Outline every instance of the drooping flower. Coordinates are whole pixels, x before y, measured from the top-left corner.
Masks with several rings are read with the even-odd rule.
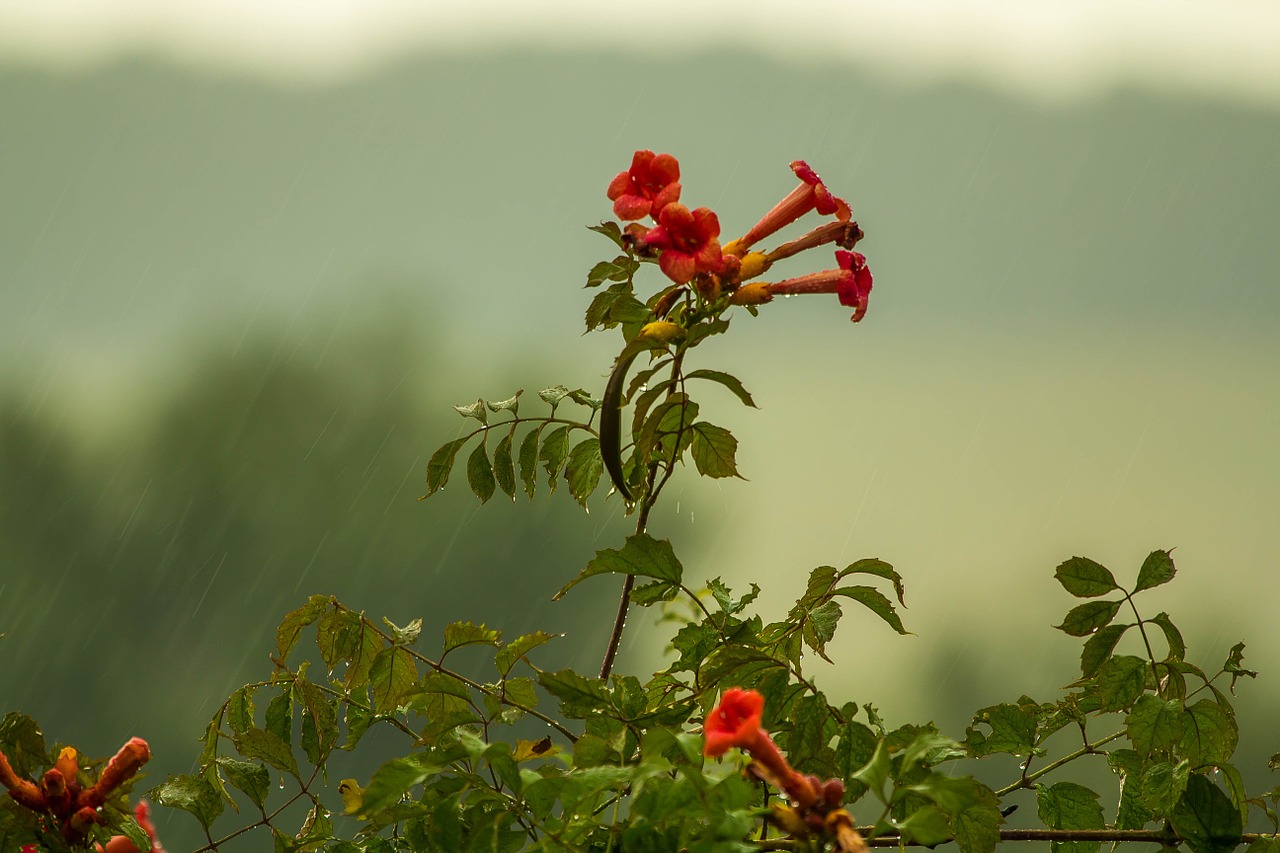
[[[851,321],[858,322],[865,316],[868,305],[869,294],[872,288],[872,275],[862,253],[840,250],[835,253],[839,268],[828,270],[768,284],[768,289],[774,296],[822,293],[836,293],[841,304],[856,309]]]
[[[681,192],[678,160],[669,154],[657,154],[649,150],[635,151],[630,169],[619,173],[610,183],[606,195],[614,203],[613,208],[616,215],[623,220],[638,220],[651,215],[656,219],[663,208],[668,204],[678,200]]]
[[[814,170],[804,160],[796,160],[789,165],[802,183],[779,202],[754,226],[743,237],[731,242],[726,248],[727,252],[740,256],[756,243],[792,223],[809,212],[816,209],[820,214],[827,215],[835,214],[838,221],[847,222],[851,217],[851,210],[846,202],[829,191]]]
[[[644,244],[661,251],[658,259],[660,270],[677,284],[686,284],[699,272],[718,273],[723,269],[723,257],[718,238],[721,229],[716,214],[708,208],[702,207],[691,211],[682,204],[674,202],[665,205],[658,215],[658,225],[648,231],[643,238]]]

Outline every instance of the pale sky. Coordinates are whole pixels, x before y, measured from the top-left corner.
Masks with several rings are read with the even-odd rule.
[[[510,44],[579,47],[635,51],[678,51],[740,45],[792,61],[859,66],[924,80],[954,75],[1039,97],[1073,97],[1120,85],[1199,95],[1272,107],[1280,106],[1280,3],[1275,0],[885,0],[647,0],[643,3],[602,0],[469,0],[77,0],[0,0],[0,58],[47,66],[78,65],[137,50],[157,51],[191,64],[231,67],[297,83],[337,78],[416,49],[460,51]]]

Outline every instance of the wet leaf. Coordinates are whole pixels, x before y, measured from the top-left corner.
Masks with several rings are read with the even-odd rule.
[[[536,492],[538,447],[541,429],[537,428],[529,431],[522,440],[519,452],[520,478],[528,497],[533,498]]]
[[[1128,709],[1143,692],[1145,681],[1150,665],[1148,661],[1134,656],[1115,656],[1108,660],[1101,668],[1096,678],[1097,693],[1100,703],[1100,711],[1116,711]]]
[[[1072,636],[1079,637],[1087,636],[1110,623],[1119,609],[1121,601],[1092,601],[1076,606],[1066,616],[1062,624],[1054,627]]]
[[[1106,828],[1098,794],[1088,788],[1072,782],[1058,782],[1051,786],[1036,785],[1038,815],[1047,828],[1069,830]],[[1051,849],[1057,853],[1097,853],[1100,845],[1096,842],[1054,842]]]
[[[561,426],[547,435],[543,441],[539,457],[543,463],[548,476],[548,484],[553,494],[564,470],[569,452],[569,426]]]
[[[552,599],[557,601],[571,588],[587,578],[598,574],[613,573],[650,577],[660,581],[679,583],[682,578],[683,568],[675,554],[669,541],[654,539],[646,534],[642,533],[628,537],[622,550],[606,549],[599,551],[578,576],[563,587]]]
[[[484,442],[479,442],[468,458],[467,470],[469,484],[472,490],[480,500],[482,504],[488,501],[494,493],[496,482],[492,467],[487,454],[487,449]]]
[[[737,439],[727,430],[704,421],[692,424],[691,454],[699,473],[709,478],[740,477],[736,464]]]
[[[511,432],[504,436],[499,442],[495,450],[493,458],[493,472],[497,485],[506,495],[514,500],[516,488],[515,472],[512,454],[513,428]]]
[[[1145,560],[1139,572],[1134,591],[1135,592],[1161,585],[1171,580],[1175,575],[1175,568],[1169,550],[1155,550]]]
[[[1181,703],[1165,701],[1152,695],[1143,695],[1135,702],[1131,711],[1126,718],[1126,729],[1137,753],[1144,758],[1153,752],[1170,749],[1177,743],[1182,733],[1184,710]]]
[[[1056,568],[1055,576],[1063,587],[1075,597],[1088,598],[1104,595],[1120,588],[1109,570],[1092,560],[1077,556],[1065,561]]]
[[[302,629],[314,623],[327,609],[330,603],[329,595],[311,595],[306,604],[288,613],[277,628],[277,652],[280,660],[286,660],[291,650],[296,643]]]
[[[456,406],[452,407],[461,415],[466,418],[471,418],[479,421],[483,424],[487,424],[487,417],[485,401],[479,397],[474,403],[463,406]]]
[[[224,810],[223,799],[207,780],[193,775],[184,774],[170,777],[165,782],[148,792],[147,797],[161,806],[181,809],[195,816],[202,826],[207,829]]]
[[[465,443],[471,439],[467,436],[447,443],[436,450],[429,459],[426,472],[427,491],[425,496],[429,496],[441,489],[446,485],[458,452]]]
[[[404,697],[416,684],[418,677],[416,665],[411,654],[403,647],[392,647],[381,650],[374,660],[369,674],[372,690],[374,711],[385,713],[394,711]]]
[[[271,785],[269,773],[262,765],[252,762],[239,761],[226,756],[220,756],[217,760],[217,766],[226,776],[231,785],[246,795],[260,809],[264,807]]]
[[[1238,845],[1243,831],[1240,814],[1226,794],[1203,775],[1194,774],[1188,779],[1186,788],[1178,804],[1169,817],[1174,830],[1182,837],[1193,853],[1227,853]]]
[[[1081,668],[1082,676],[1087,678],[1095,675],[1110,658],[1115,647],[1122,636],[1132,625],[1127,623],[1118,625],[1109,625],[1099,630],[1091,636],[1084,645],[1081,657]]]

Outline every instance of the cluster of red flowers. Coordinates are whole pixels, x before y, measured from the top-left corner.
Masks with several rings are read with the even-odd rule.
[[[80,769],[77,751],[71,746],[62,749],[53,767],[44,773],[39,784],[17,775],[4,754],[0,751],[0,782],[8,791],[13,800],[35,813],[52,818],[57,824],[68,843],[77,845],[85,840],[91,827],[102,820],[101,807],[112,793],[135,775],[150,758],[149,746],[144,739],[133,737],[109,761],[95,783],[83,788],[79,779]],[[152,850],[163,853],[156,839],[147,804],[140,801],[135,812],[136,819],[152,839]],[[126,836],[115,836],[105,845],[97,848],[105,853],[137,853],[136,848]],[[33,845],[26,845],[23,853],[34,853],[38,849]]]
[[[721,246],[719,217],[706,206],[691,210],[679,202],[681,191],[679,164],[673,156],[645,150],[635,152],[630,169],[620,173],[610,182],[607,193],[616,215],[626,222],[650,217],[657,223],[650,228],[635,221],[624,230],[640,251],[655,253],[662,272],[679,286],[691,283],[704,295],[730,294],[731,304],[757,305],[769,302],[774,296],[807,293],[837,293],[841,304],[855,308],[854,323],[865,315],[873,280],[864,255],[851,250],[864,235],[856,222],[851,221],[850,205],[827,189],[817,174],[801,159],[789,164],[801,183],[780,201],[743,236]],[[836,252],[837,268],[776,282],[752,282],[779,260],[830,243],[842,248]],[[812,211],[836,219],[766,253],[752,247]]]
[[[785,830],[798,837],[816,833],[834,838],[836,850],[842,853],[866,853],[866,844],[856,829],[851,815],[842,807],[845,791],[843,783],[838,779],[822,780],[815,776],[802,774],[792,768],[761,724],[764,705],[763,695],[755,691],[731,688],[723,694],[720,703],[709,714],[704,725],[704,755],[717,758],[733,747],[746,751],[753,759],[747,771],[786,793],[790,801],[788,806],[775,805],[772,810],[774,820]]]

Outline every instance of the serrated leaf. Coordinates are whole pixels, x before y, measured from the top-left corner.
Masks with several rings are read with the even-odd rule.
[[[1182,733],[1179,743],[1179,752],[1196,766],[1228,763],[1238,743],[1238,729],[1233,714],[1211,699],[1204,699],[1185,709]]]
[[[226,707],[226,720],[229,727],[233,732],[242,732],[254,724],[254,719],[256,711],[253,700],[254,689],[247,686],[239,689],[229,697]]]
[[[295,644],[302,629],[312,624],[325,612],[329,605],[330,597],[323,595],[312,595],[304,605],[288,613],[277,628],[277,652],[280,660],[284,661]]]
[[[1139,591],[1161,585],[1171,580],[1175,575],[1175,568],[1171,556],[1171,552],[1166,550],[1157,550],[1149,554],[1140,569],[1135,587],[1133,591],[1135,593]]]
[[[705,369],[699,369],[686,374],[685,379],[705,379],[722,385],[732,393],[745,405],[752,407],[757,407],[752,397],[746,390],[738,378],[730,374],[720,371]]]
[[[700,475],[712,478],[741,477],[736,467],[736,452],[738,445],[737,439],[727,430],[704,421],[693,423],[692,428],[691,454]]]
[[[455,461],[457,453],[466,442],[470,440],[470,435],[447,443],[436,450],[429,459],[426,473],[427,491],[424,497],[428,497],[441,489],[446,485]]]
[[[1081,666],[1082,676],[1086,678],[1094,676],[1105,662],[1110,659],[1116,645],[1131,624],[1122,624],[1118,625],[1109,625],[1099,630],[1091,636],[1084,645],[1081,657]]]
[[[528,497],[533,498],[536,492],[538,447],[541,428],[529,430],[522,441],[519,452],[520,477]]]
[[[432,776],[442,772],[443,768],[421,755],[412,755],[407,757],[394,759],[382,765],[373,775],[368,785],[364,790],[359,815],[370,815],[388,808],[399,802],[413,787],[422,783]]]
[[[481,398],[477,398],[476,402],[466,405],[455,405],[453,407],[461,416],[478,420],[483,424],[487,424],[487,417],[485,401]]]
[[[588,274],[585,287],[594,287],[610,280],[618,281],[625,280],[628,275],[628,270],[614,261],[601,261],[594,265]]]
[[[393,643],[399,645],[406,645],[413,644],[421,634],[423,623],[421,618],[412,619],[405,627],[398,626],[385,616],[381,620],[388,629]]]
[[[1113,657],[1102,666],[1096,678],[1097,695],[1100,703],[1100,710],[1107,711],[1127,710],[1142,693],[1150,664],[1142,658],[1122,655]]]
[[[1038,815],[1047,828],[1064,830],[1097,829],[1105,828],[1102,809],[1097,793],[1081,785],[1070,782],[1058,782],[1051,786],[1036,785]],[[1097,853],[1100,845],[1096,842],[1053,842],[1052,849],[1057,853]]]
[[[514,432],[514,427],[512,432],[504,436],[499,442],[495,450],[493,458],[493,473],[498,487],[509,497],[514,501],[516,488],[515,471],[512,455],[512,443]]]
[[[4,743],[4,751],[11,765],[19,775],[30,778],[42,772],[53,762],[47,752],[42,731],[34,719],[24,714],[15,711],[7,713],[0,723],[0,743]]]
[[[148,792],[148,798],[162,806],[181,809],[193,815],[206,830],[223,811],[223,799],[208,781],[200,777],[186,774],[176,776],[170,776],[165,782]]]
[[[1075,597],[1088,598],[1104,595],[1114,590],[1120,589],[1111,572],[1103,566],[1090,559],[1076,556],[1059,565],[1055,572],[1055,577],[1066,590]]]
[[[582,718],[610,706],[610,695],[602,681],[581,676],[572,670],[567,669],[556,672],[543,672],[538,674],[538,683],[553,696],[560,701],[563,713],[572,718]]]
[[[568,395],[569,389],[562,385],[558,385],[543,389],[538,392],[540,398],[554,409],[564,397]]]
[[[622,234],[621,228],[617,222],[611,221],[602,221],[598,226],[587,226],[588,230],[601,234],[609,238],[620,248],[625,250],[626,246]]]
[[[842,610],[838,602],[829,600],[812,610],[805,621],[802,632],[805,644],[828,663],[832,662],[825,653],[826,644],[834,637],[838,622],[842,615]]]
[[[960,853],[993,853],[996,845],[999,841],[999,827],[1005,822],[1000,810],[999,803],[994,794],[975,780],[965,780],[984,788],[985,795],[975,804],[952,816],[950,822],[955,841]]]
[[[1141,778],[1145,760],[1133,749],[1120,748],[1111,750],[1107,757],[1108,763],[1119,778],[1120,797],[1113,826],[1117,829],[1139,829],[1157,818],[1146,804],[1141,791]]]
[[[683,567],[675,556],[671,543],[666,540],[655,540],[644,532],[627,538],[621,550],[607,549],[599,551],[577,577],[572,580],[553,596],[553,600],[558,600],[571,588],[587,578],[598,574],[615,573],[646,577],[675,584],[681,583]]]
[[[1126,730],[1135,750],[1144,758],[1153,752],[1171,749],[1181,737],[1184,715],[1183,706],[1178,702],[1169,702],[1151,695],[1143,695],[1134,703],[1131,711],[1126,718]]]
[[[291,743],[293,724],[293,695],[291,686],[285,686],[269,702],[264,715],[266,731],[270,732],[287,745]]]
[[[538,631],[517,638],[500,649],[495,656],[495,666],[502,677],[506,678],[516,663],[532,650],[552,640],[564,636],[560,634],[550,634]]]
[[[897,828],[905,841],[925,846],[933,846],[950,839],[950,826],[945,816],[936,806],[927,805],[913,811],[897,823]]]
[[[289,743],[274,732],[256,728],[251,728],[233,738],[238,750],[244,757],[261,760],[278,769],[298,777],[298,768]]]
[[[1117,613],[1121,603],[1120,601],[1090,601],[1074,607],[1066,616],[1062,624],[1053,627],[1072,636],[1081,637],[1090,635],[1109,624]]]
[[[470,487],[483,504],[491,498],[494,492],[496,483],[492,467],[487,454],[487,449],[484,442],[479,442],[469,457],[467,466],[468,480]]]
[[[1037,718],[1015,704],[1000,704],[978,710],[967,730],[965,745],[973,756],[978,757],[998,753],[1006,753],[1018,756],[1029,756],[1035,751]],[[990,733],[985,733],[978,727],[984,724],[990,728]]]
[[[593,437],[579,442],[570,453],[566,469],[570,493],[578,503],[585,507],[587,500],[599,484],[603,471],[603,460],[601,454],[599,440]]]
[[[1243,830],[1240,814],[1226,794],[1203,775],[1193,773],[1188,780],[1185,791],[1169,818],[1173,828],[1194,853],[1226,853],[1238,846]]]
[[[269,773],[262,765],[252,762],[239,761],[226,756],[220,756],[217,760],[217,766],[226,776],[231,785],[246,795],[260,810],[264,807],[271,785]]]
[[[1151,765],[1144,771],[1141,783],[1143,800],[1148,807],[1158,814],[1167,817],[1172,811],[1181,798],[1189,777],[1190,763],[1183,759],[1175,765],[1168,762],[1161,762]]]
[[[483,624],[477,625],[469,621],[452,623],[446,626],[444,633],[444,643],[442,653],[442,657],[458,648],[469,645],[484,645],[498,647],[502,631],[488,628]]]
[[[301,745],[310,762],[316,766],[322,766],[329,755],[336,746],[339,733],[337,722],[337,700],[312,682],[302,681],[299,685],[302,703]]]
[[[602,401],[593,397],[584,389],[577,389],[569,392],[568,396],[571,400],[579,405],[587,407],[593,410],[598,410],[602,405]]]
[[[417,668],[412,656],[407,650],[401,647],[392,647],[381,650],[374,660],[369,674],[372,691],[374,710],[380,713],[386,713],[394,711],[404,697],[415,685],[418,679]]]

